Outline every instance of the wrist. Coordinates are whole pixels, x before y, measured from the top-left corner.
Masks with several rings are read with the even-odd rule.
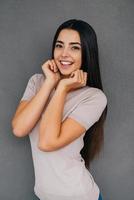
[[[54,85],[48,81],[46,79],[43,84],[43,85],[51,90],[54,88]]]
[[[67,93],[67,89],[66,88],[63,84],[59,83],[57,87],[57,90],[61,91],[59,92]]]

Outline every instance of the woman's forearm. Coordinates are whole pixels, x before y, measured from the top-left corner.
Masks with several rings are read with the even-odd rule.
[[[39,132],[39,142],[38,147],[43,150],[47,149],[47,148],[51,147],[51,145],[55,143],[56,139],[59,137],[60,133],[62,119],[63,111],[65,100],[67,93],[61,86],[60,88],[60,83],[57,87],[57,88],[53,97],[47,106],[47,107],[45,111],[42,116],[40,123]]]
[[[48,98],[53,88],[45,81],[44,82],[40,89],[37,93],[29,102],[22,110],[22,111],[15,116],[12,121],[12,125],[14,134],[19,137],[23,137],[23,136],[27,135],[34,126],[39,119],[41,114],[43,110],[45,105],[46,105]]]

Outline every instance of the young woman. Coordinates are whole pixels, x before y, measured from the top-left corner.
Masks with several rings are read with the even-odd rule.
[[[42,200],[101,200],[102,198],[99,188],[89,171],[90,167],[90,163],[93,159],[99,153],[103,143],[103,129],[107,111],[107,98],[103,91],[99,66],[97,40],[95,32],[89,24],[81,20],[72,19],[65,22],[57,29],[54,39],[52,49],[52,55],[51,59],[46,61],[42,66],[43,74],[36,74],[32,75],[28,82],[27,86],[12,121],[13,134],[18,137],[29,135],[30,139],[35,173],[35,185],[34,190],[36,195]]]

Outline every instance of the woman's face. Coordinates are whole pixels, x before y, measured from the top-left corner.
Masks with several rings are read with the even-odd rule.
[[[74,71],[81,68],[82,52],[80,38],[79,34],[77,31],[70,29],[63,29],[60,33],[56,41],[54,51],[54,59],[57,66],[62,76],[63,77],[67,77]]]

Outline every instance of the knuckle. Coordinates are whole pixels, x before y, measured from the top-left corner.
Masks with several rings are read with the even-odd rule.
[[[84,74],[85,78],[87,78],[87,73]]]
[[[78,78],[76,76],[74,79],[74,82],[78,83],[76,82],[78,82]]]

